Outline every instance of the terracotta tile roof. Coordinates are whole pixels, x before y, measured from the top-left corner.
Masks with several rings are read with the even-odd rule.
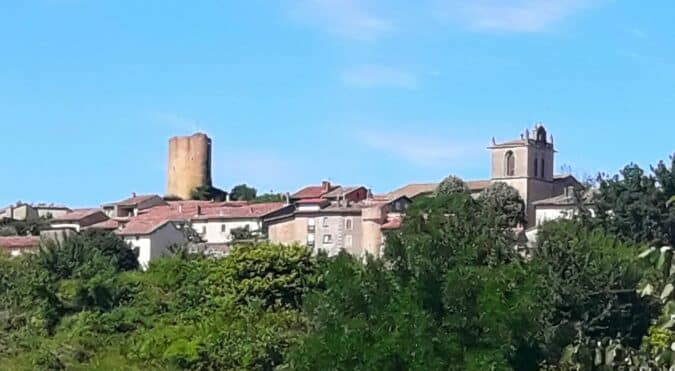
[[[338,186],[331,191],[324,194],[322,197],[327,198],[335,198],[339,196],[346,195],[365,187],[361,186],[356,186],[346,187]]]
[[[420,196],[429,195],[433,193],[437,187],[439,183],[418,183],[416,184],[410,184],[391,192],[386,196],[388,200],[393,200],[405,196],[411,199]],[[471,192],[480,192],[491,185],[491,180],[474,180],[472,181],[466,181],[465,183]]]
[[[300,190],[291,196],[291,198],[296,199],[315,198],[319,198],[325,194],[326,192],[322,186],[309,186]]]
[[[220,219],[231,219],[254,218],[259,218],[288,206],[282,202],[274,202],[272,203],[264,203],[236,206],[228,206],[217,208],[212,208],[202,209],[202,215],[193,218],[199,220]]]
[[[150,234],[161,227],[172,221],[169,219],[141,218],[135,218],[115,231],[116,234],[124,236],[145,235]]]
[[[88,229],[100,229],[111,230],[115,230],[125,223],[115,219],[109,219],[102,222],[96,223],[85,228]]]
[[[381,227],[382,230],[396,230],[401,228],[402,223],[402,219],[400,218],[394,218],[389,220],[384,224]]]
[[[40,242],[40,236],[9,236],[7,237],[0,237],[0,248],[34,248],[38,246]]]
[[[433,193],[439,183],[417,183],[415,184],[409,184],[389,193],[386,197],[391,200],[399,198],[402,196],[406,196],[411,199],[421,195],[425,195]]]
[[[99,208],[86,208],[84,209],[75,209],[65,214],[60,216],[53,219],[53,222],[62,222],[75,221],[79,221],[94,214],[102,212]]]
[[[105,207],[109,207],[117,205],[118,206],[134,206],[138,204],[153,198],[161,198],[160,196],[153,194],[149,194],[147,195],[135,195],[129,198],[125,199],[121,201],[109,203],[102,205]]]
[[[470,191],[475,192],[479,192],[489,187],[492,181],[488,180],[475,180],[473,181],[467,181],[466,184]]]
[[[249,204],[203,201],[187,201],[185,202],[173,202],[166,206],[159,206],[149,209],[135,217],[131,218],[126,224],[120,225],[119,229],[114,233],[121,235],[145,235],[150,234],[164,225],[169,222],[195,220],[214,220],[259,218],[278,210],[288,205],[280,202],[269,203]]]
[[[280,209],[287,205],[281,202],[249,204],[245,202],[223,202],[201,201],[183,201],[181,202],[171,202],[166,206],[159,206],[151,208],[140,213],[138,217],[132,219],[132,221],[136,219],[178,220],[201,219],[227,219],[258,218]]]

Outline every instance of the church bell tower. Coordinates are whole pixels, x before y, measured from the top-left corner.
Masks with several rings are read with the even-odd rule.
[[[552,136],[549,136],[543,124],[537,124],[532,131],[526,130],[519,139],[498,143],[493,139],[490,149],[492,157],[491,182],[504,182],[514,187],[520,194],[527,206],[528,219],[531,225],[534,217],[533,202],[539,200],[552,197],[554,190],[554,182],[555,150]]]

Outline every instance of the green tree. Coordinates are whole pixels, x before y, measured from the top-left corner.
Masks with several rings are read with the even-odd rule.
[[[455,193],[469,193],[469,189],[465,183],[462,179],[458,177],[453,175],[449,175],[438,185],[435,191],[435,195],[449,195]]]
[[[211,200],[221,202],[226,200],[227,196],[227,192],[215,187],[211,186],[200,186],[192,190],[190,199],[195,200],[209,201]]]
[[[542,291],[542,297],[546,310],[542,320],[541,346],[549,362],[555,363],[563,356],[563,363],[574,361],[589,367],[595,360],[595,348],[588,346],[604,341],[635,349],[639,348],[642,339],[646,334],[651,321],[657,313],[651,299],[640,296],[637,290],[638,285],[649,271],[649,266],[638,258],[638,248],[623,243],[599,229],[594,229],[573,219],[546,223],[540,230],[536,247],[533,251],[530,263],[544,279],[545,285]]]
[[[252,202],[257,203],[279,202],[283,202],[285,201],[285,197],[283,194],[279,193],[274,193],[270,192],[270,193],[263,194],[256,196],[256,198],[252,200]]]
[[[478,199],[488,211],[494,213],[500,225],[513,228],[517,226],[526,224],[525,211],[525,203],[516,189],[506,183],[500,182],[494,182],[481,193]]]
[[[237,301],[242,303],[253,298],[260,300],[265,307],[276,308],[280,307],[299,308],[305,295],[314,288],[318,287],[320,280],[317,263],[310,250],[303,246],[285,246],[262,244],[256,244],[240,245],[234,248],[228,257],[215,267],[209,279],[214,282],[221,282],[225,285],[232,284],[215,290],[220,293],[225,289],[234,294]]]
[[[257,191],[255,188],[247,186],[246,184],[241,184],[232,188],[231,193],[230,191],[231,200],[236,201],[251,201],[255,199],[257,195]]]
[[[322,369],[348,370],[419,369],[483,370],[488,369],[534,369],[539,359],[532,343],[538,330],[540,308],[537,303],[539,277],[531,274],[527,265],[521,264],[508,241],[513,241],[510,231],[480,217],[482,206],[465,192],[421,200],[410,207],[401,232],[388,235],[384,259],[378,260],[369,257],[365,264],[349,255],[341,254],[327,265],[324,276],[326,289],[309,297],[305,310],[313,329],[289,355],[288,368],[301,370]]]
[[[652,174],[646,174],[638,165],[632,164],[627,166],[617,175],[610,178],[603,176],[599,177],[599,191],[594,198],[598,219],[602,226],[625,241],[655,245],[672,245],[675,241],[675,211],[668,208],[667,203],[670,198],[675,196],[674,175],[674,162],[671,157],[671,163],[668,167],[662,162],[653,169]]]

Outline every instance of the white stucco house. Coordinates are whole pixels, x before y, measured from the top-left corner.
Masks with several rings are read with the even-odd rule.
[[[155,219],[139,218],[119,227],[120,228],[114,232],[119,236],[133,248],[137,255],[139,264],[143,269],[147,269],[149,263],[153,260],[169,254],[169,247],[173,245],[179,245],[187,242],[187,239],[175,221],[163,219]]]
[[[193,229],[209,244],[229,244],[234,240],[232,232],[237,229],[247,229],[253,233],[264,234],[263,218],[269,215],[283,211],[288,206],[283,203],[263,203],[230,207],[206,208],[198,208],[196,215],[190,217],[189,219]]]

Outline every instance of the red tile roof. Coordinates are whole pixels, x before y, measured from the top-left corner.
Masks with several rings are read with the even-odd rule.
[[[38,246],[40,241],[40,237],[36,236],[10,236],[6,237],[0,237],[0,248],[34,248]]]
[[[417,184],[411,184],[407,185],[389,193],[387,196],[391,201],[402,196],[406,196],[412,199],[419,196],[430,195],[436,190],[438,183],[421,183]],[[491,180],[473,180],[464,182],[471,192],[479,192],[485,189],[491,184]]]
[[[120,227],[121,228],[114,232],[119,235],[125,236],[144,235],[150,234],[171,221],[170,219],[141,218],[135,218],[135,219]]]
[[[489,187],[492,181],[488,180],[475,180],[473,181],[467,181],[466,184],[470,191],[475,192],[479,192]]]
[[[147,200],[155,198],[161,198],[160,196],[153,194],[149,194],[147,195],[135,195],[129,198],[125,199],[121,201],[109,203],[102,205],[105,207],[111,207],[116,205],[119,206],[135,206]]]
[[[287,205],[281,202],[274,202],[272,203],[264,203],[236,206],[228,206],[217,208],[207,208],[201,210],[201,215],[195,215],[194,219],[202,220],[217,219],[231,219],[254,218],[262,217],[270,213],[281,209]]]
[[[382,230],[396,230],[401,228],[402,221],[401,218],[394,218],[389,220],[384,224],[381,227]]]
[[[120,220],[110,219],[109,219],[102,222],[96,223],[87,227],[86,228],[86,229],[90,229],[94,228],[97,229],[114,230],[118,228],[119,226],[123,224]]]
[[[138,217],[132,218],[132,221],[139,219],[170,220],[180,220],[197,219],[201,220],[216,219],[227,219],[258,218],[287,206],[281,202],[250,204],[243,202],[223,202],[201,201],[185,201],[183,202],[170,202],[168,206],[158,206],[141,212]]]
[[[345,187],[339,186],[334,188],[330,191],[321,196],[327,198],[336,198],[340,196],[345,196],[350,194],[361,189],[367,189],[363,186],[357,186]]]
[[[97,208],[87,208],[85,209],[76,209],[72,211],[60,216],[53,219],[53,222],[58,222],[79,221],[96,213],[103,212]]]
[[[291,198],[295,199],[318,198],[322,197],[325,193],[329,193],[321,186],[309,186],[302,189],[291,196]]]

